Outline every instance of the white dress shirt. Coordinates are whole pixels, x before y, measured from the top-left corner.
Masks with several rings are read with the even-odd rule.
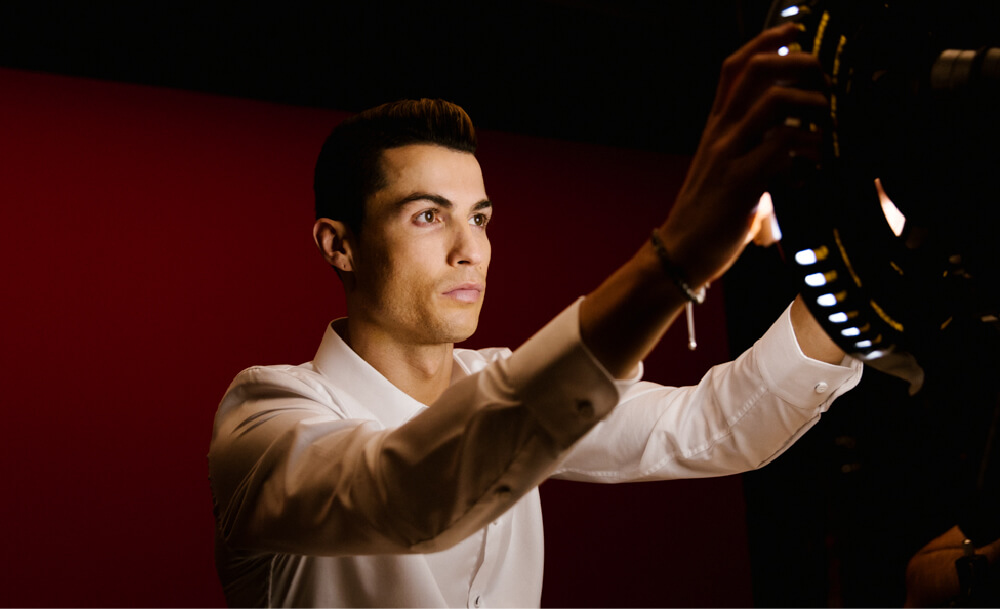
[[[404,393],[358,356],[338,336],[341,320],[328,327],[314,361],[297,366],[253,367],[238,374],[219,406],[208,457],[217,524],[216,563],[228,602],[234,606],[491,606],[528,607],[540,604],[543,560],[543,536],[538,484],[549,476],[604,482],[711,476],[742,472],[768,463],[815,423],[833,399],[860,381],[861,363],[848,358],[841,367],[807,359],[798,348],[787,310],[758,343],[734,362],[712,368],[697,387],[671,388],[638,380],[613,380],[579,340],[578,301],[512,354],[508,349],[456,350],[452,386],[430,409]]]

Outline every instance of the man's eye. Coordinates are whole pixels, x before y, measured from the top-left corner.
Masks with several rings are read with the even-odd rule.
[[[482,213],[477,213],[472,216],[469,221],[472,225],[479,227],[484,227],[488,224],[489,218],[486,214]]]
[[[418,223],[429,224],[434,223],[437,219],[437,211],[429,209],[421,212],[417,215],[416,219]]]

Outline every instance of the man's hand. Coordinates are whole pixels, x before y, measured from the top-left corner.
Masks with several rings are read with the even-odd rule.
[[[828,114],[828,100],[822,92],[826,80],[818,60],[802,52],[779,56],[778,48],[791,44],[798,32],[794,24],[767,30],[736,52],[724,64],[714,104],[689,173],[667,220],[659,229],[666,254],[694,289],[723,274],[746,245],[758,202],[768,185],[791,168],[793,156],[819,160],[822,134],[808,125],[821,123]],[[654,248],[647,242],[636,255],[586,298],[580,308],[581,334],[585,343],[613,376],[627,376],[655,345],[685,305],[686,297],[664,272]],[[824,359],[842,359],[842,352],[825,353],[828,346],[820,341]],[[791,126],[790,117],[807,128]]]
[[[690,284],[701,285],[722,275],[736,259],[747,242],[757,204],[769,184],[778,177],[789,172],[795,156],[818,161],[821,153],[822,133],[816,126],[823,123],[828,115],[828,101],[824,93],[826,80],[818,60],[809,54],[793,52],[783,56],[777,50],[793,43],[798,32],[794,23],[765,31],[728,58],[723,66],[715,101],[686,180],[670,214],[660,231],[667,251],[675,265],[684,270]]]

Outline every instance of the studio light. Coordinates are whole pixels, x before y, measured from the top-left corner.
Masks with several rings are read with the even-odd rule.
[[[982,322],[993,333],[1000,329],[1000,180],[994,176],[1000,164],[1000,28],[996,23],[962,49],[964,29],[956,27],[951,37],[936,34],[956,7],[942,1],[931,11],[924,4],[875,0],[778,0],[772,5],[767,26],[797,22],[802,34],[784,52],[807,52],[817,56],[829,83],[830,114],[824,128],[823,159],[814,166],[802,158],[794,179],[770,186],[768,199],[781,223],[781,247],[799,279],[803,299],[825,331],[843,349],[871,362],[895,354],[920,356],[939,347],[939,338],[959,318]],[[804,117],[788,117],[785,125],[810,125]]]

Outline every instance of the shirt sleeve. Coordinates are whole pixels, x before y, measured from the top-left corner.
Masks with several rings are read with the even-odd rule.
[[[861,361],[848,356],[837,366],[807,358],[798,347],[790,317],[790,306],[754,346],[734,361],[713,367],[696,386],[676,388],[641,382],[628,389],[620,405],[570,452],[554,475],[560,478],[612,483],[617,482],[728,475],[762,467],[778,456],[818,421],[836,397],[859,384],[863,367]]]
[[[495,361],[480,372],[455,383],[435,404],[398,428],[385,430],[375,421],[348,418],[322,384],[293,373],[293,368],[251,368],[238,376],[219,406],[209,453],[209,468],[220,540],[233,550],[321,555],[346,555],[442,551],[491,522],[552,473],[567,450],[621,400],[617,385],[580,343],[577,303],[567,309],[508,358]]]

